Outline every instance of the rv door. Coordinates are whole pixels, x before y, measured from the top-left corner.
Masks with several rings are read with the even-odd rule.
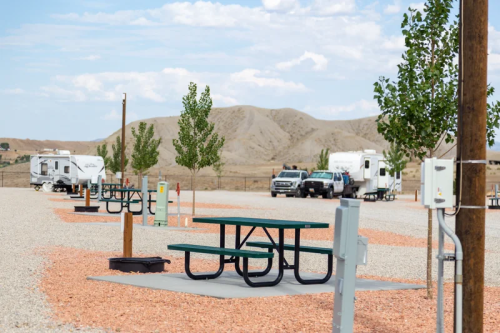
[[[378,188],[388,188],[389,186],[389,174],[387,170],[386,169],[386,165],[384,161],[379,161],[378,166]]]
[[[370,158],[365,158],[364,161],[364,179],[370,179],[371,177],[371,162]]]

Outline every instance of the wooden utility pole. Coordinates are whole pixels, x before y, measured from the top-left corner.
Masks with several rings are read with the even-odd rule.
[[[90,206],[90,189],[86,189],[85,196],[85,206],[88,207]]]
[[[463,82],[462,89],[459,93],[461,98],[459,121],[459,137],[457,149],[458,155],[462,161],[460,167],[462,172],[461,197],[461,207],[456,219],[456,232],[461,241],[463,248],[463,333],[483,332],[484,286],[485,236],[486,153],[487,85],[487,48],[488,26],[488,0],[462,0],[461,17],[462,25],[461,36],[461,78]]]
[[[126,116],[126,93],[124,93],[124,97],[122,103],[122,128],[121,149],[121,177],[120,182],[122,189],[123,187],[124,178],[125,156],[125,136]]]

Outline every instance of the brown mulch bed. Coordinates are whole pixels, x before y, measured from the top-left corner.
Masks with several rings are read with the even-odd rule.
[[[107,258],[120,255],[119,253],[99,252],[60,247],[42,250],[49,261],[40,283],[41,289],[46,295],[53,312],[54,319],[81,327],[100,327],[118,332],[265,332],[332,332],[333,293],[246,299],[219,299],[160,290],[154,290],[110,283],[87,280],[87,276],[120,275],[125,273],[109,270]],[[378,332],[391,333],[400,332],[435,332],[435,300],[426,300],[426,290],[358,292],[355,313],[355,332]],[[486,287],[485,292],[485,332],[499,332],[500,288]],[[452,326],[452,284],[446,284],[446,302],[445,306],[446,324],[448,328]],[[217,262],[208,260],[195,260],[193,266],[199,271],[216,270]],[[184,262],[182,258],[174,258],[171,265],[166,265],[167,273],[183,272]],[[410,283],[421,282],[369,276],[376,279]]]

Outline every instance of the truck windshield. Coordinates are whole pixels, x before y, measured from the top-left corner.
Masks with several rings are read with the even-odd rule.
[[[310,176],[309,178],[313,178],[328,179],[332,179],[333,175],[333,173],[329,172],[313,172]]]
[[[298,172],[282,171],[278,176],[278,178],[300,178],[300,173]]]

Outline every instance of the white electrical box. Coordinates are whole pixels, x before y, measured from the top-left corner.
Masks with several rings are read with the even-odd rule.
[[[421,165],[421,201],[424,206],[431,209],[440,208],[453,208],[454,203],[453,196],[454,159],[449,160],[433,158],[427,158]]]

